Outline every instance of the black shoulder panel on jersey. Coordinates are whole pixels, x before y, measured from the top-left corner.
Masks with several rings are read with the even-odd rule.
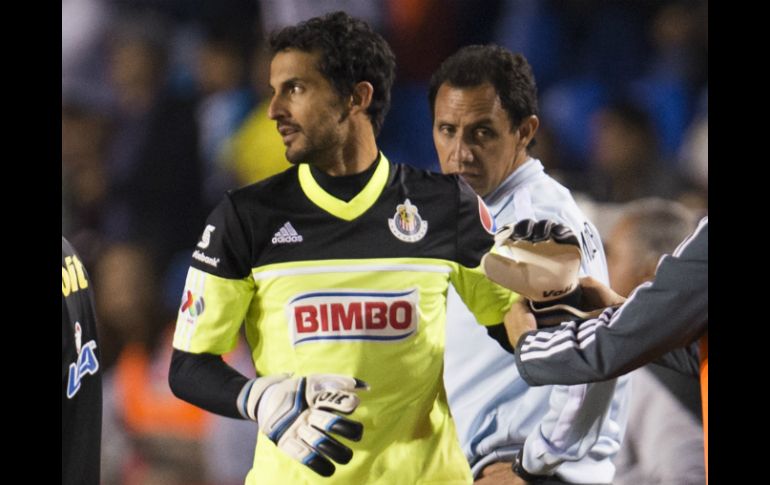
[[[285,180],[296,180],[296,166],[286,171],[255,184],[237,190],[229,191],[209,216],[204,229],[193,253],[191,267],[225,278],[239,279],[249,275],[256,256],[262,252],[264,245],[270,240],[257,236],[265,232],[260,223],[261,217],[269,213],[271,205],[279,203],[281,193],[283,197],[295,198],[297,188],[287,184]],[[279,198],[273,201],[260,199],[260,194],[272,194]]]
[[[290,261],[307,260],[366,258],[372,255],[372,248],[377,248],[377,256],[387,258],[413,257],[445,259],[471,267],[477,266],[483,253],[491,247],[494,238],[484,230],[480,220],[477,198],[458,178],[401,165],[391,165],[387,183],[376,202],[360,216],[351,221],[341,219],[313,203],[305,194],[299,183],[296,167],[257,184],[232,192],[231,199],[235,215],[224,221],[229,224],[237,219],[242,226],[244,240],[229,244],[214,237],[216,230],[211,233],[212,248],[222,247],[206,254],[230,265],[226,248],[244,244],[249,248],[239,254],[250,254],[249,267]],[[217,274],[242,277],[245,262],[231,263],[239,271],[230,273],[213,271],[210,264],[195,264],[205,271]],[[221,237],[238,237],[229,230],[221,233]],[[213,213],[209,223],[216,225],[221,218],[215,221]]]
[[[457,175],[453,175],[458,185],[458,206],[457,229],[458,238],[457,251],[457,261],[467,267],[475,267],[479,265],[482,257],[491,247],[494,241],[494,236],[492,232],[494,225],[494,220],[483,201],[466,182],[461,179]]]

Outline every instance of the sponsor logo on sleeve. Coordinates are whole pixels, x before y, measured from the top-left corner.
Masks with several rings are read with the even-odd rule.
[[[198,250],[195,250],[192,256],[194,259],[215,268],[217,267],[220,261],[220,258],[211,257],[202,252]]]
[[[480,219],[485,230],[490,234],[494,235],[497,230],[496,223],[494,218],[490,213],[488,208],[480,196],[477,196],[478,200],[478,204],[479,212]]]
[[[204,264],[217,268],[221,258],[212,257],[197,249],[192,253],[192,258]],[[198,242],[197,247],[201,249],[205,249],[208,248],[211,242],[211,235],[217,228],[213,225],[209,224],[205,228],[200,241]]]
[[[77,354],[77,361],[69,365],[68,381],[66,394],[68,399],[72,399],[80,389],[82,380],[85,376],[96,374],[99,368],[99,363],[95,354],[95,350],[97,346],[95,340],[90,340],[82,346],[82,329],[80,324],[76,321],[74,334]]]
[[[85,271],[82,263],[77,256],[67,256],[65,259],[65,264],[62,268],[62,293],[64,297],[68,297],[71,294],[85,289],[89,286],[88,281],[85,275]]]
[[[213,225],[208,224],[205,228],[200,241],[198,242],[197,247],[201,249],[206,249],[210,245],[211,233],[217,228]]]
[[[419,294],[417,288],[402,291],[380,292],[361,290],[339,290],[317,291],[296,295],[287,306],[287,317],[290,324],[292,341],[294,345],[320,341],[369,341],[392,342],[407,339],[417,331],[419,316]]]

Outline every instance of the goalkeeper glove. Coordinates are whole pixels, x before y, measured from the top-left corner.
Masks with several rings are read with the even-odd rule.
[[[335,471],[335,466],[329,459],[341,464],[347,464],[352,458],[353,451],[327,433],[333,433],[354,441],[360,441],[364,429],[361,423],[346,418],[336,413],[351,414],[359,404],[359,398],[354,391],[369,388],[364,382],[351,377],[328,374],[311,375],[306,377],[291,377],[290,373],[272,376],[259,377],[248,382],[244,387],[239,398],[239,409],[244,417],[256,421],[260,430],[284,452],[322,476],[331,476]]]
[[[495,235],[495,247],[482,258],[482,268],[489,279],[527,298],[531,309],[539,326],[553,325],[570,320],[590,318],[600,312],[589,312],[582,310],[581,289],[578,280],[581,253],[578,239],[567,226],[548,220],[535,221],[527,219],[512,225],[506,225]]]

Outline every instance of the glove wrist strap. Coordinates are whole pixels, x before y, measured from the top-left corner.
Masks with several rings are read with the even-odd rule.
[[[244,386],[239,394],[237,402],[237,407],[240,413],[243,418],[257,422],[257,411],[259,401],[266,389],[272,385],[282,381],[288,378],[289,374],[280,374],[274,376],[258,377],[247,382]]]
[[[536,310],[546,310],[553,306],[561,304],[562,305],[567,305],[576,308],[580,308],[582,297],[582,289],[579,284],[576,284],[574,289],[567,293],[558,297],[545,300],[540,299],[539,301],[532,300],[532,308]]]

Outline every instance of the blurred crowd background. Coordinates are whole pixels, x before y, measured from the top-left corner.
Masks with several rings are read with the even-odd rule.
[[[190,256],[208,214],[226,190],[252,183],[287,168],[280,136],[266,115],[269,93],[264,38],[272,30],[338,9],[364,19],[386,37],[396,54],[398,68],[391,108],[378,142],[391,161],[438,170],[427,98],[428,79],[443,60],[465,44],[496,43],[526,55],[538,82],[541,125],[533,152],[552,175],[568,187],[606,238],[628,202],[654,197],[683,204],[694,219],[708,210],[708,5],[707,1],[616,0],[62,0],[62,232],[79,251],[95,282],[105,386],[104,484],[241,484],[252,457],[255,425],[212,416],[173,398],[166,383],[171,337]],[[245,374],[253,373],[245,343],[227,358]],[[680,396],[683,403],[697,413],[697,403]]]

